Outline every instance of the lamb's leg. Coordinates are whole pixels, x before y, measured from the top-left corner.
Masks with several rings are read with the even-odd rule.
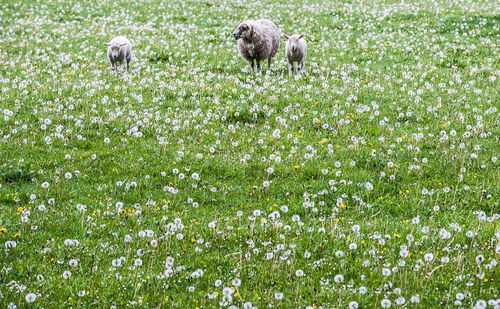
[[[255,74],[254,67],[254,60],[250,60],[249,63],[251,67],[252,74]]]
[[[293,75],[294,71],[294,66],[293,62],[289,62],[289,74],[290,76]]]
[[[130,59],[127,59],[127,72],[129,72],[129,67]]]
[[[261,67],[260,60],[256,60],[257,66],[257,74],[261,74]]]
[[[269,57],[268,60],[268,72],[270,72],[271,68],[271,57]]]
[[[304,61],[300,61],[298,64],[298,70],[300,67],[300,69],[299,73],[302,74],[303,74],[304,70]]]

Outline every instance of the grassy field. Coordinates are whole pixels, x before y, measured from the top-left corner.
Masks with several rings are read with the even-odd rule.
[[[500,142],[500,7],[495,0],[403,1],[301,1],[62,1],[0,0],[0,308],[121,308],[125,307],[156,308],[293,308],[442,308],[451,307],[500,308],[500,226],[499,222]],[[242,20],[262,18],[273,20],[283,34],[304,33],[309,44],[305,75],[289,78],[283,39],[270,71],[263,75],[249,75],[249,66],[238,54],[232,32]],[[132,41],[134,56],[129,73],[111,74],[104,44],[120,34]]]

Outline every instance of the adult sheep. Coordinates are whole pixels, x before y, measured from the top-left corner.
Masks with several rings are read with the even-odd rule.
[[[271,66],[271,58],[274,57],[279,49],[280,39],[280,35],[279,31],[273,22],[263,19],[259,20],[242,22],[233,33],[234,38],[237,40],[239,53],[249,63],[254,74],[254,60],[257,65],[257,73],[261,73],[261,60],[268,59],[268,71]]]

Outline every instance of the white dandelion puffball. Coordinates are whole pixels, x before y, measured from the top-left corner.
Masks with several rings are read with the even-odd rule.
[[[32,293],[28,293],[25,297],[25,299],[27,303],[31,303],[35,301],[37,297],[36,294]]]

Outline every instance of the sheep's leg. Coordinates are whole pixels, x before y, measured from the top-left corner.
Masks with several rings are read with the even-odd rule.
[[[117,74],[118,70],[118,66],[116,60],[114,63],[114,70]]]
[[[303,74],[304,70],[304,62],[302,61],[298,63],[298,68],[300,68],[300,72],[298,73]]]
[[[110,58],[110,67],[111,71],[114,71],[114,63]]]
[[[268,60],[268,73],[270,71],[271,67],[271,57],[269,57]]]
[[[256,60],[257,66],[257,74],[260,74],[261,72],[261,67],[260,60]]]
[[[130,59],[127,59],[127,72],[129,72],[129,67]]]
[[[289,62],[289,74],[290,76],[293,75],[294,71],[294,66],[293,62]]]
[[[255,74],[254,67],[254,60],[250,60],[249,63],[251,67],[252,74]]]

